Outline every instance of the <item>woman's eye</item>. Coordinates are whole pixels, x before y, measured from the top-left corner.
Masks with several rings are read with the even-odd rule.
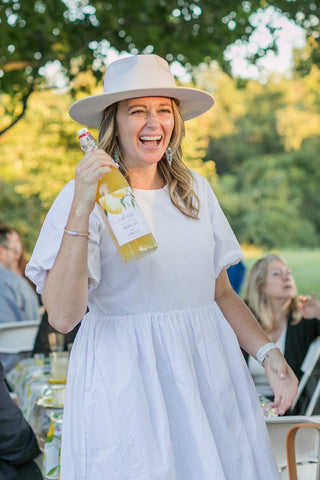
[[[136,109],[138,110],[134,110],[130,113],[132,114],[136,114],[143,113],[143,110],[141,109]]]

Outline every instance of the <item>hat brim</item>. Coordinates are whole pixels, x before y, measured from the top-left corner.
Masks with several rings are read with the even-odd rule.
[[[204,91],[192,88],[184,87],[177,87],[175,88],[154,88],[139,90],[122,91],[113,93],[109,93],[94,95],[77,101],[70,107],[69,114],[72,119],[82,124],[92,127],[99,128],[105,108],[119,101],[134,98],[153,96],[168,97],[179,100],[179,106],[182,116],[185,121],[196,117],[204,113],[214,105],[214,98],[208,93]]]

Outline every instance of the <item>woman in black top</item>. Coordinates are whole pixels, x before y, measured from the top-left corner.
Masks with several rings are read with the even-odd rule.
[[[257,261],[250,271],[245,296],[245,301],[273,342],[277,344],[282,351],[287,361],[299,379],[302,375],[301,366],[310,345],[320,334],[320,305],[314,293],[309,297],[305,296],[298,296],[295,282],[290,269],[284,260],[276,254],[270,254]],[[262,385],[265,380],[260,375],[259,367],[255,364],[255,360],[250,358],[245,354],[248,363],[259,393],[263,394]]]

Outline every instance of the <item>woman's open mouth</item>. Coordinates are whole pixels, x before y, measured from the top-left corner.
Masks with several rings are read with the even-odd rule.
[[[139,137],[139,139],[144,145],[157,146],[158,146],[162,138],[161,136],[143,136]]]

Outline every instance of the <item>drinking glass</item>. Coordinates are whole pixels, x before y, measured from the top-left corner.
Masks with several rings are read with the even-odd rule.
[[[49,345],[51,352],[58,351],[63,351],[64,349],[64,335],[60,333],[55,333],[53,332],[48,334]]]
[[[69,360],[69,352],[64,352],[56,351],[50,353],[51,371],[53,379],[53,380],[60,381],[66,381],[67,377],[68,366]]]

